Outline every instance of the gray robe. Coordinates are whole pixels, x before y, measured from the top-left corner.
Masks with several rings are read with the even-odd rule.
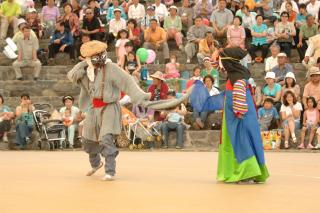
[[[189,89],[187,94],[178,99],[165,100],[161,101],[149,101],[151,95],[150,93],[146,93],[137,85],[132,76],[127,73],[117,65],[111,62],[108,62],[105,67],[105,79],[103,79],[103,75],[101,71],[97,72],[94,82],[90,82],[87,76],[85,68],[88,64],[84,61],[74,66],[73,69],[68,72],[68,78],[73,82],[79,85],[81,89],[79,97],[79,106],[80,110],[86,112],[86,118],[84,122],[84,127],[83,136],[86,140],[101,142],[102,137],[107,134],[111,134],[116,135],[121,133],[121,108],[119,102],[121,91],[130,96],[132,103],[158,110],[170,108],[179,104],[189,96],[191,89]],[[108,103],[107,106],[99,108],[93,108],[92,101],[95,97],[99,99],[102,97],[104,103]]]

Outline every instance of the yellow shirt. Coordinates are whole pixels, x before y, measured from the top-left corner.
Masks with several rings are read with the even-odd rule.
[[[17,16],[21,14],[21,6],[17,3],[14,1],[11,3],[7,2],[9,1],[5,1],[1,4],[0,13],[3,15],[7,17],[12,17]]]
[[[166,37],[166,32],[163,28],[159,27],[157,27],[155,31],[152,31],[150,27],[147,29],[146,29],[144,33],[146,39],[146,35],[149,35],[150,37],[150,41],[148,42],[155,43],[159,41],[164,40]]]

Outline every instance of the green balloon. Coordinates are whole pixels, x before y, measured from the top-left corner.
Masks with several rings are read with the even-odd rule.
[[[139,48],[136,53],[137,56],[139,57],[140,61],[144,63],[148,58],[148,53],[147,49],[143,48]]]

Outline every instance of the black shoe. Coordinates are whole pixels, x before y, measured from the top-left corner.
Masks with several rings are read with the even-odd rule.
[[[17,78],[15,79],[21,81],[24,79],[21,77]]]
[[[37,81],[38,79],[38,77],[34,77],[34,81]]]

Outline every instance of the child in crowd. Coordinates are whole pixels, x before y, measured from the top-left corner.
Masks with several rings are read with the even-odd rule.
[[[308,97],[307,100],[307,104],[308,108],[304,111],[303,118],[303,126],[301,130],[301,143],[298,148],[300,149],[304,149],[305,147],[304,143],[306,131],[309,131],[309,139],[308,143],[307,148],[313,149],[314,147],[312,144],[318,125],[319,119],[319,112],[317,108],[317,104],[314,97]]]
[[[273,24],[271,21],[267,22],[267,42],[270,44],[272,44],[276,39],[277,38],[275,34],[275,28],[278,22],[276,19],[274,22],[273,20]]]
[[[201,71],[200,67],[196,66],[193,70],[193,77],[190,78],[190,80],[196,80],[203,81],[203,77],[201,77]]]
[[[212,76],[215,80],[214,82],[214,86],[217,88],[219,88],[219,73],[217,69],[212,66],[212,63],[210,58],[209,57],[205,57],[204,56],[203,61],[205,68],[202,70],[200,75],[204,78],[204,77],[208,75]]]
[[[118,32],[117,39],[115,47],[116,47],[116,52],[117,60],[118,64],[124,59],[126,51],[125,46],[125,44],[129,41],[131,41],[127,38],[129,37],[128,31],[124,29],[123,29]]]
[[[135,55],[134,52],[129,52],[125,60],[125,68],[126,72],[127,72],[135,78],[136,82],[139,82],[140,76],[140,72],[141,66],[139,61],[137,60]]]
[[[177,56],[173,54],[170,57],[170,62],[166,64],[165,74],[164,77],[165,79],[178,78],[180,77],[179,69],[180,65],[181,64],[177,63]]]
[[[271,98],[267,98],[264,100],[263,107],[259,108],[258,113],[258,117],[261,131],[268,131],[272,123],[272,122],[276,121],[278,125],[279,119],[279,115],[276,109],[273,105],[274,102],[273,101]]]
[[[318,127],[316,132],[317,138],[317,146],[316,144],[315,149],[320,149],[320,127]],[[320,100],[318,100],[317,107],[319,113],[319,117],[318,120],[319,118],[319,123],[317,124],[320,124]]]

